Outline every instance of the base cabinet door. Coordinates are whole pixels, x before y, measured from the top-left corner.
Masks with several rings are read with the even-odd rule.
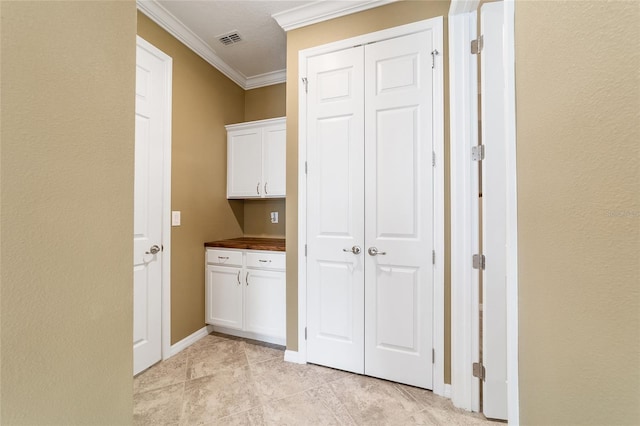
[[[274,336],[274,337],[285,338],[286,331],[285,304],[285,289],[286,285],[284,272],[279,272],[259,270],[249,270],[247,274],[245,292],[245,330],[256,333]]]
[[[241,276],[242,268],[236,267],[227,267],[212,265],[207,265],[206,274],[207,272],[205,293],[206,301],[206,323],[234,329],[243,329],[243,287],[241,281]]]

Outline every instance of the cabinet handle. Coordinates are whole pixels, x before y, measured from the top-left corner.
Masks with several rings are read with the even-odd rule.
[[[246,275],[245,279],[247,287],[249,285],[248,276],[249,276],[249,272],[247,272]]]
[[[260,182],[258,182],[256,188],[257,195],[260,195]]]
[[[238,271],[237,277],[237,281],[238,285],[241,285],[240,278],[241,271]]]
[[[228,260],[230,258],[227,256],[218,256],[218,259],[224,260]]]
[[[259,262],[264,263],[271,263],[271,260],[265,260],[259,259]]]
[[[267,184],[269,183],[265,183],[264,187],[264,191],[265,195],[268,195],[267,188]]]

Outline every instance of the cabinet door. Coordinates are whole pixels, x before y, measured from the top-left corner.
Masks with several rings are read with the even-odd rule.
[[[257,333],[281,338],[285,338],[286,333],[285,286],[285,272],[278,272],[258,270],[247,270],[246,274],[245,291],[245,330]]]
[[[206,304],[205,320],[207,324],[216,325],[236,329],[243,329],[243,290],[241,272],[242,268],[207,265],[206,286],[205,296]]]
[[[228,132],[227,147],[228,151],[227,192],[227,198],[260,198],[263,194],[262,169],[262,130],[253,128],[255,129],[238,130]]]
[[[286,192],[286,128],[284,122],[282,124],[266,127],[263,131],[263,175],[264,179],[263,188],[264,197],[284,197]]]

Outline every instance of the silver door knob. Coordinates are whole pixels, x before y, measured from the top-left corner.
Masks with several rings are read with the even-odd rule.
[[[368,250],[369,255],[373,256],[380,255],[385,255],[388,253],[384,252],[380,252],[376,247],[370,247]]]
[[[352,252],[352,253],[357,255],[358,254],[361,252],[361,248],[359,246],[355,245],[350,249],[343,249],[344,252]]]
[[[159,246],[158,245],[154,245],[149,249],[150,250],[144,253],[147,254],[152,254],[154,255],[160,252],[161,250]]]

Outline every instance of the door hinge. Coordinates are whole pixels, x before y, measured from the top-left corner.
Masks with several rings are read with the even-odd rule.
[[[485,270],[486,261],[485,260],[485,256],[481,254],[476,254],[474,255],[473,256],[473,267],[474,269]]]
[[[478,54],[482,51],[483,47],[483,37],[482,34],[479,38],[471,41],[471,53],[474,54]]]
[[[484,160],[485,156],[485,145],[478,145],[472,147],[472,160],[475,161],[480,161]]]
[[[305,327],[304,332],[305,342],[307,339],[307,327]]]
[[[302,77],[302,81],[305,87],[305,93],[308,93],[308,80],[305,76],[303,79]]]
[[[473,373],[473,377],[476,377],[484,381],[486,376],[486,370],[484,366],[480,363],[473,363],[472,366]]]
[[[434,249],[432,252],[432,264],[435,265],[436,263],[436,254]]]
[[[434,152],[432,152],[432,166],[435,167],[436,165],[436,153]]]
[[[436,68],[435,67],[435,58],[438,54],[439,56],[439,51],[436,49],[431,52],[432,60],[432,69]]]
[[[306,243],[304,247],[305,257],[307,257],[307,245]]]
[[[436,349],[432,348],[432,364],[435,364],[435,350]]]

